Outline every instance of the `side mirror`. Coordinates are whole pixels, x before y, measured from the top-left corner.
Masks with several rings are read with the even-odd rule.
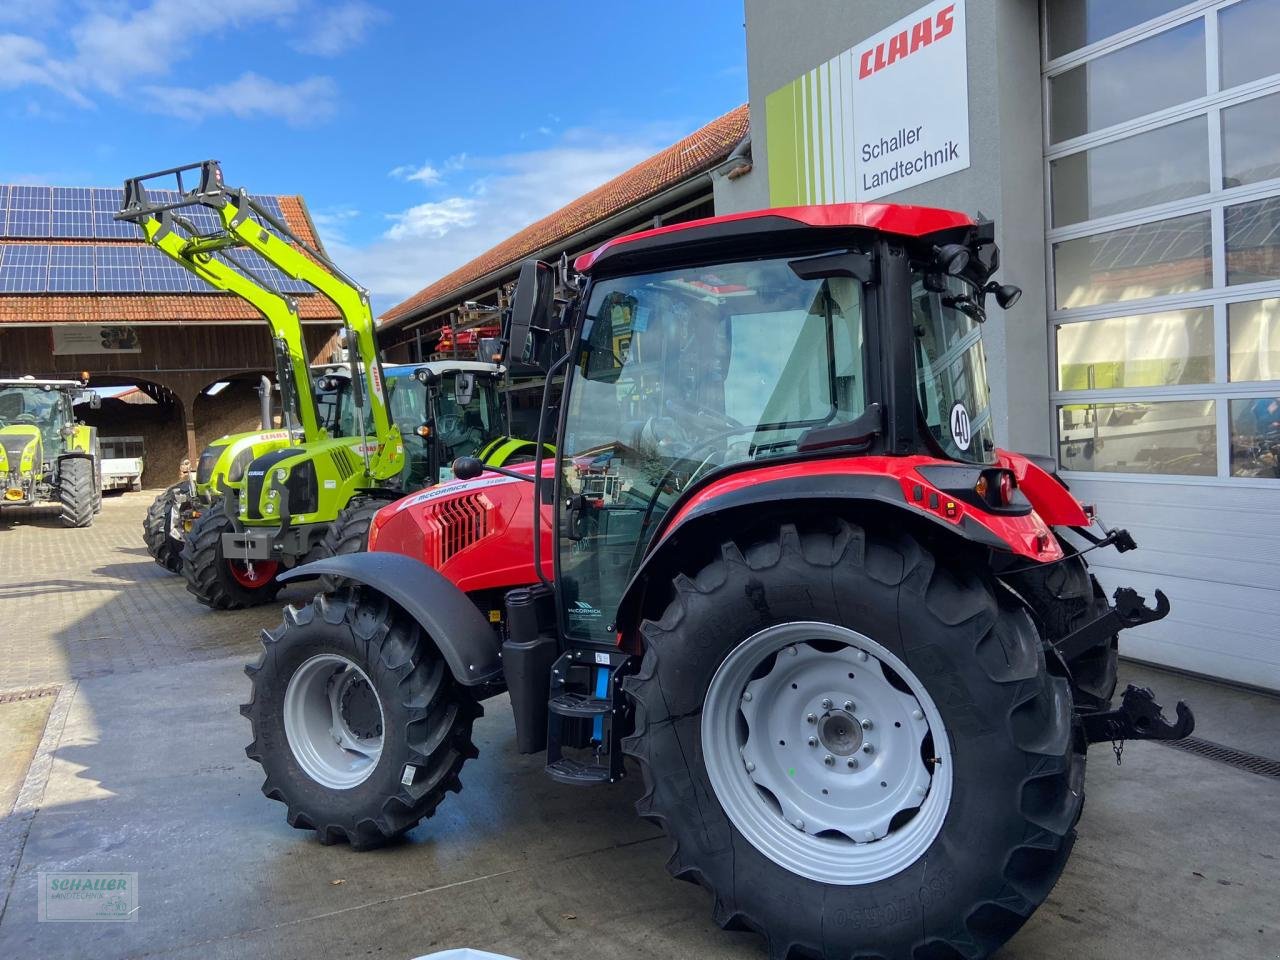
[[[454,400],[459,407],[466,407],[473,401],[475,390],[475,375],[471,373],[458,373],[455,378],[454,393]]]
[[[102,401],[100,396],[97,392],[91,391],[88,396],[89,409],[96,410],[100,409],[102,405]]]
[[[553,296],[553,275],[550,266],[545,263],[531,259],[523,262],[520,269],[509,324],[507,339],[508,343],[507,358],[509,362],[519,361],[525,356],[531,329],[547,330],[550,326]]]
[[[479,459],[472,457],[461,457],[453,460],[452,469],[455,478],[466,481],[478,478],[484,471],[484,465]]]

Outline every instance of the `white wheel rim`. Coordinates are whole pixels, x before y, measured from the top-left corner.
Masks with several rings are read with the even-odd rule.
[[[312,657],[299,666],[288,682],[283,703],[283,718],[286,737],[296,762],[310,778],[330,789],[350,789],[366,781],[377,765],[382,752],[384,737],[384,715],[377,693],[364,671],[351,660],[336,654],[324,654]]]
[[[931,697],[914,673],[886,647],[855,631],[825,622],[793,622],[769,627],[744,640],[723,660],[708,689],[701,724],[706,769],[716,796],[730,821],[759,852],[788,871],[826,884],[849,885],[874,883],[902,872],[922,856],[939,834],[949,807],[952,785],[952,756],[945,726]],[[909,692],[890,681],[894,675]]]

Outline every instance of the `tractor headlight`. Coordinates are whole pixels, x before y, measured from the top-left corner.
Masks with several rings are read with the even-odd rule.
[[[268,502],[265,506],[265,513],[272,516],[275,512],[275,506],[274,502]]]
[[[287,471],[282,468],[276,471],[276,478],[278,481],[283,483],[287,477]]]

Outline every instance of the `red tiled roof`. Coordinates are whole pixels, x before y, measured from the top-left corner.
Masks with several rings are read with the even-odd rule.
[[[71,323],[221,322],[262,320],[261,315],[245,301],[226,293],[163,294],[24,294],[0,293],[0,325],[20,323]],[[311,245],[319,247],[320,243],[300,196],[279,196],[280,207],[287,224],[299,237]],[[294,295],[303,322],[341,322],[341,316],[330,300],[318,294]],[[43,244],[116,243],[102,240],[62,240],[5,238],[5,244],[38,243]],[[119,245],[142,246],[145,240],[122,240]]]
[[[693,175],[707,170],[725,158],[748,131],[748,106],[742,105],[667,148],[521,231],[387,311],[378,322],[383,325],[391,325],[406,319],[434,303],[495,271],[514,264],[540,250],[567,239],[575,234],[667,189]]]

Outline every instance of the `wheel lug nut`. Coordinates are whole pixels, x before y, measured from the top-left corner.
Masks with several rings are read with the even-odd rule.
[[[817,719],[816,714],[810,712],[806,717],[806,722],[810,724],[815,724]]]
[[[822,707],[828,710],[832,708],[833,702],[828,698],[824,698],[822,701]]]
[[[816,747],[818,742],[816,737],[809,737],[807,742],[809,747]]]
[[[873,722],[869,719],[864,719],[861,721],[861,725],[864,730],[871,730],[873,727]]]
[[[835,761],[833,756],[827,755],[824,759],[824,764],[828,766],[833,766]]]
[[[923,719],[923,715],[922,710],[916,709],[912,711],[912,715],[913,719],[919,720]]]
[[[747,691],[742,694],[742,700],[745,702],[750,702],[753,698],[751,691]]]
[[[851,769],[856,769],[858,766],[858,761],[854,758],[849,758],[847,761],[847,767]]]
[[[846,700],[843,705],[844,710],[847,712],[851,712],[854,710],[855,706],[854,702],[851,700]]]
[[[869,743],[865,743],[862,748],[864,753],[871,754],[873,751],[873,745]]]

